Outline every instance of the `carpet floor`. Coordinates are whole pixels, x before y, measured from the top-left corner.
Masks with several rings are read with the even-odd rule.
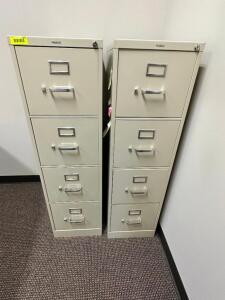
[[[30,299],[71,300],[93,299],[100,300],[105,299],[122,300],[163,299],[168,300],[180,299],[164,252],[159,238],[125,239],[116,239],[110,240],[105,237],[66,238],[54,239],[51,229],[40,183],[36,182],[0,184],[0,300],[7,300],[19,299],[24,300]]]

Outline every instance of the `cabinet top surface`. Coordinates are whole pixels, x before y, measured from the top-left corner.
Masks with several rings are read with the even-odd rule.
[[[205,46],[205,43],[193,42],[173,41],[153,40],[145,40],[123,39],[119,39],[114,41],[113,48],[116,49],[133,49],[154,50],[165,50],[186,51],[197,51],[195,52],[203,51]]]
[[[88,48],[103,48],[103,41],[100,39],[82,39],[72,38],[50,37],[28,36],[9,35],[8,38],[8,42],[10,45],[17,46],[42,46],[57,47]]]

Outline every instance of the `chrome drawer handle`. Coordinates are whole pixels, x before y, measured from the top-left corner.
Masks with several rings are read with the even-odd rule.
[[[131,189],[127,188],[129,187],[125,188],[125,192],[128,192],[126,193],[130,192],[130,194],[136,196],[134,195],[140,196],[138,195],[143,196],[147,195],[148,191],[148,189],[145,185],[142,189],[140,187],[139,189],[135,188],[129,188]]]
[[[67,144],[59,144],[58,146],[58,150],[63,151],[79,151],[79,145],[75,143],[74,144],[70,145],[72,144],[65,145]]]
[[[51,93],[66,92],[74,92],[74,87],[68,86],[52,86],[54,87],[50,87],[49,90]]]
[[[154,151],[154,149],[135,149],[136,152],[145,153],[153,153]]]
[[[58,189],[61,191],[63,191],[67,193],[81,193],[82,189],[82,185],[80,184],[76,184],[78,185],[66,185],[63,189],[63,186],[59,186]]]
[[[146,89],[142,89],[141,91],[143,95],[150,94],[156,95],[160,94],[164,95],[165,94],[165,90],[161,89],[162,90],[154,90]]]
[[[138,155],[138,153],[144,153],[152,155],[154,155],[155,151],[154,147],[147,147],[147,148],[140,146],[136,147],[134,149]]]
[[[127,225],[131,225],[142,224],[142,219],[139,215],[139,217],[131,218],[127,218],[125,221],[124,217],[122,220],[121,218],[121,223],[126,223]]]
[[[72,223],[76,223],[80,224],[85,222],[85,218],[83,214],[79,214],[81,215],[75,215],[71,216],[68,218],[69,217],[64,217],[64,221],[67,222]]]
[[[82,190],[82,186],[78,187],[80,188],[70,188],[66,187],[65,186],[64,191],[70,193],[71,192],[76,193],[80,193]]]

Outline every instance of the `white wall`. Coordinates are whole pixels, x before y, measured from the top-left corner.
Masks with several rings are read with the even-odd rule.
[[[187,0],[189,1],[171,0],[166,26],[165,37],[169,39],[180,40],[198,40],[207,42],[206,50],[203,59],[203,70],[201,71],[197,89],[192,100],[192,105],[181,148],[164,210],[161,224],[171,251],[189,297],[195,300],[225,300],[225,180],[225,98],[224,94],[225,78],[225,0],[203,1]]]
[[[36,1],[26,0],[9,0],[7,1],[1,1],[0,18],[0,88],[1,92],[0,129],[1,142],[0,143],[0,175],[11,175],[36,174],[37,170],[33,156],[31,141],[29,136],[18,86],[9,48],[7,44],[6,37],[8,34],[49,36],[91,38],[103,38],[105,49],[108,49],[114,38],[133,38],[154,39],[163,37],[164,24],[167,8],[167,1],[163,0],[144,0],[140,1],[132,0],[69,0],[65,1],[57,0],[40,0]]]

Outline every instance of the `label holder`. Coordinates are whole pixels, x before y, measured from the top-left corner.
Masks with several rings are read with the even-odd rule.
[[[147,63],[146,76],[149,77],[165,77],[166,75],[167,65],[165,64],[157,64],[149,63],[148,65]],[[151,67],[156,68],[161,68],[161,73],[154,73],[150,71]]]
[[[74,173],[72,174],[65,174],[64,177],[65,181],[79,181],[79,174],[78,173]]]
[[[147,183],[148,176],[133,176],[133,183]]]
[[[139,129],[138,134],[138,139],[154,139],[155,137],[155,130],[153,129]]]

